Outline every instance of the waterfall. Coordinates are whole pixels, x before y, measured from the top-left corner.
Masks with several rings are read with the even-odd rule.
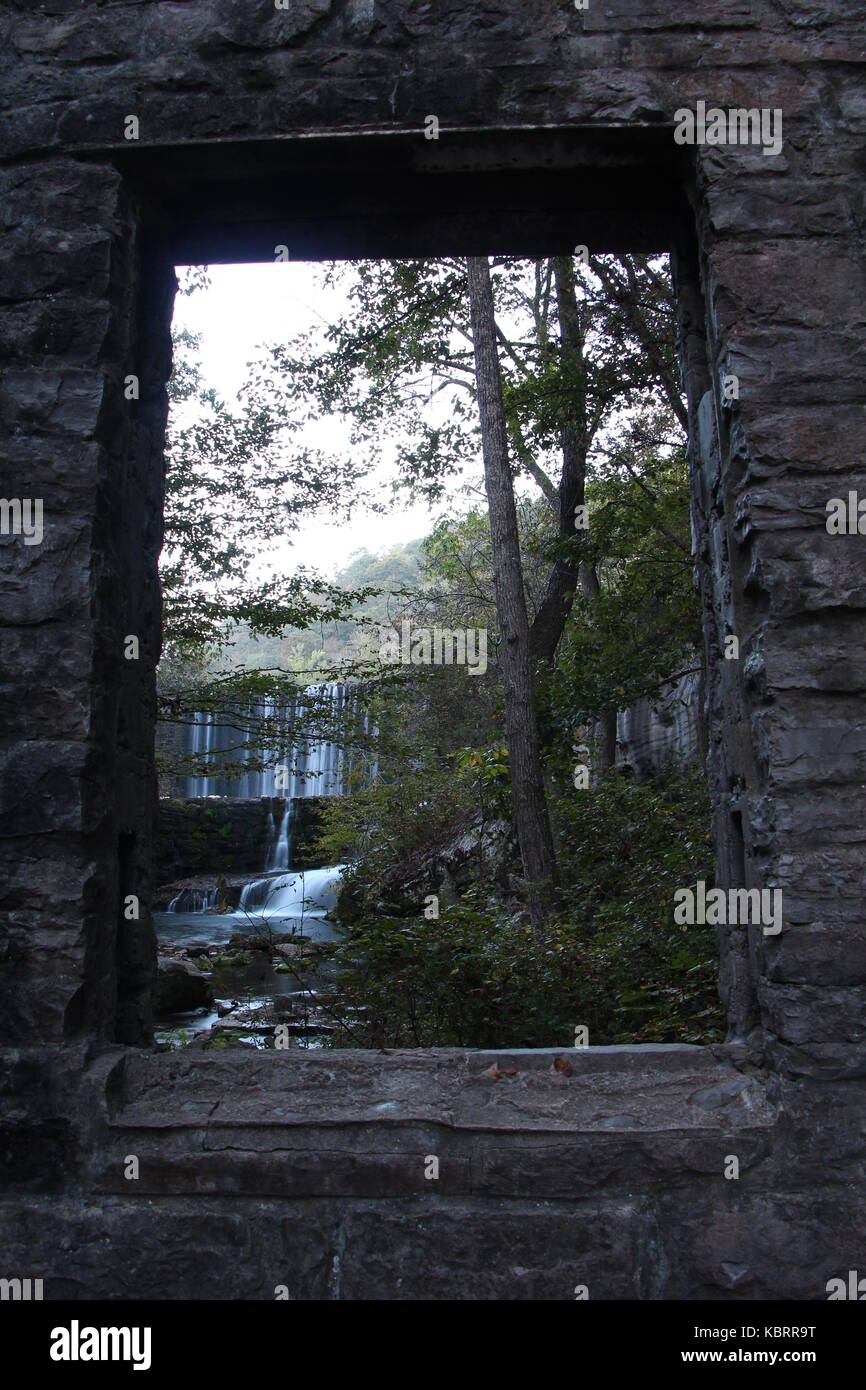
[[[239,907],[239,912],[247,912],[264,904],[271,890],[274,879],[259,879],[247,883],[243,888],[240,896]]]
[[[342,681],[310,686],[285,703],[268,696],[241,711],[196,711],[191,724],[184,730],[183,753],[195,756],[197,774],[178,779],[176,794],[186,799],[213,795],[251,799],[270,797],[293,799],[310,796],[335,796],[345,794],[356,758],[352,749],[347,751],[340,740],[340,726],[360,717],[359,686]],[[313,735],[294,735],[293,729],[301,713],[320,708],[324,729],[320,742]],[[282,828],[274,852],[281,851],[283,832],[289,835],[289,822]],[[365,712],[362,724],[363,734],[369,735],[369,712]],[[278,859],[272,867],[287,867]],[[269,729],[265,740],[262,725]],[[236,764],[225,772],[226,763]]]
[[[321,917],[333,907],[339,889],[341,865],[303,871],[298,870],[253,881],[245,886],[240,897],[239,911],[265,918],[296,918],[304,916]]]
[[[238,911],[227,916],[256,914],[272,917],[324,916],[336,893],[340,867],[290,872],[294,831],[301,825],[294,802],[304,798],[340,796],[347,793],[351,774],[363,768],[366,780],[374,782],[379,767],[375,748],[378,730],[362,703],[362,689],[357,683],[335,682],[307,687],[282,701],[270,695],[241,709],[195,712],[184,732],[182,750],[195,761],[191,775],[176,780],[174,794],[189,799],[213,796],[284,803],[277,825],[274,805],[267,807],[264,862],[260,877],[242,887]],[[173,897],[167,909],[170,914],[205,914],[221,900],[217,889],[185,888]]]
[[[288,869],[290,862],[291,834],[291,828],[293,812],[293,801],[287,801],[285,811],[282,818],[278,837],[272,852],[267,857],[265,869]]]
[[[210,908],[216,905],[219,899],[219,891],[215,888],[208,891],[189,888],[184,888],[168,904],[167,911],[171,913],[204,913]]]

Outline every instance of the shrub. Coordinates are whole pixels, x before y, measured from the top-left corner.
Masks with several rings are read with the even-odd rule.
[[[476,883],[455,905],[443,908],[438,919],[377,916],[365,911],[335,949],[337,981],[325,1002],[341,1023],[334,1045],[413,1047],[532,1047],[573,1045],[575,1026],[587,1025],[591,1044],[638,1042],[711,1042],[724,1036],[724,1020],[717,993],[718,951],[712,927],[678,927],[673,920],[673,891],[701,879],[712,881],[713,863],[706,789],[701,775],[672,768],[654,784],[636,784],[614,773],[586,792],[550,796],[562,881],[556,911],[542,939],[535,941],[524,912]]]

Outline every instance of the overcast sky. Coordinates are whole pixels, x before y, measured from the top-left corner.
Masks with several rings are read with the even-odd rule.
[[[247,363],[257,356],[257,347],[288,340],[317,322],[333,322],[345,308],[345,297],[338,286],[320,289],[323,267],[308,262],[209,266],[210,288],[175,298],[175,323],[201,335],[200,367],[206,382],[232,404],[247,376]],[[374,551],[427,534],[434,518],[423,504],[384,516],[358,510],[350,524],[332,525],[327,518],[307,520],[293,537],[290,548],[277,556],[289,571],[300,564],[315,568],[328,577],[345,564],[351,553],[363,547]],[[347,433],[345,424],[337,418],[316,441],[338,450]]]

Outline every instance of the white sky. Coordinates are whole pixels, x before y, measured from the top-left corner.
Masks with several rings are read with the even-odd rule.
[[[333,322],[347,305],[340,287],[318,288],[324,268],[317,264],[291,262],[209,266],[210,288],[176,298],[174,323],[202,335],[199,359],[203,379],[230,404],[234,402],[260,346],[288,341],[317,322]],[[425,535],[432,527],[434,516],[422,503],[384,515],[358,510],[349,525],[341,521],[338,528],[325,517],[305,520],[284,551],[275,551],[277,561],[289,571],[302,564],[330,577],[345,564],[352,552],[363,547],[373,552]],[[346,425],[337,418],[316,435],[316,443],[337,450],[347,434]]]

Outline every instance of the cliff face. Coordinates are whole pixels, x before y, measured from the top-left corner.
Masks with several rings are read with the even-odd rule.
[[[642,699],[617,715],[617,764],[631,769],[636,777],[642,780],[671,759],[697,766],[701,760],[700,723],[701,676],[699,671],[688,671],[662,689],[656,700]]]

